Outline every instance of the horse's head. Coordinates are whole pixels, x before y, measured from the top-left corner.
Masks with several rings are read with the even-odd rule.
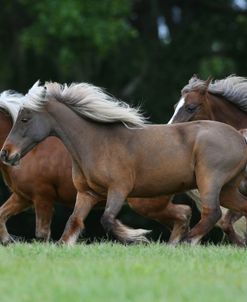
[[[194,76],[189,82],[189,84],[185,86],[181,93],[181,97],[179,101],[175,106],[175,110],[173,115],[168,124],[175,123],[186,122],[196,120],[206,120],[210,119],[210,111],[208,107],[207,100],[207,90],[210,83],[211,79],[204,81],[200,80]],[[192,86],[196,80],[199,85]]]
[[[29,108],[23,107],[19,112],[16,121],[5,142],[2,148],[0,155],[1,160],[6,164],[13,165],[17,165],[20,159],[35,146],[49,135],[51,131],[50,120],[49,116],[45,110],[36,110]],[[45,97],[45,95],[42,96]]]

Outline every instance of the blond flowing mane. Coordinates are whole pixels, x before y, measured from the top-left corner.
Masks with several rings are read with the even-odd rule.
[[[24,100],[24,96],[21,94],[11,90],[5,90],[7,91],[3,91],[0,95],[0,108],[4,109],[7,113],[9,113],[11,117],[13,122],[15,122],[19,111],[21,106],[22,106]]]
[[[121,122],[127,126],[134,126],[143,127],[146,121],[139,108],[130,107],[127,103],[120,101],[109,95],[100,88],[87,83],[73,83],[69,85],[65,84],[63,85],[53,82],[47,82],[44,87],[38,82],[36,82],[27,94],[25,98],[24,107],[37,111],[41,111],[50,97],[62,103],[70,108],[79,115],[98,122],[109,123]]]
[[[223,97],[237,106],[243,111],[247,112],[247,78],[233,75],[230,75],[224,79],[212,81],[208,87],[208,92],[213,94],[218,95]],[[190,79],[188,84],[182,89],[182,94],[194,90],[200,89],[204,89],[206,85],[206,81],[201,80],[195,76]]]

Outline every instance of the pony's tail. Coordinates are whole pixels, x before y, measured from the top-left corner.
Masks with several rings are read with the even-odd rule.
[[[133,243],[149,243],[149,240],[144,236],[147,234],[151,232],[151,230],[139,229],[134,229],[126,226],[116,219],[114,222],[112,229],[112,232],[115,236],[118,239],[122,242],[126,244]]]

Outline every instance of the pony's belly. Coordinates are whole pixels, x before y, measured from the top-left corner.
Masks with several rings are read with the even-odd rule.
[[[165,177],[162,179],[153,179],[152,181],[146,182],[137,182],[129,196],[132,197],[150,197],[155,196],[172,194],[187,191],[196,188],[196,180],[194,176],[195,175],[190,175],[186,177]]]

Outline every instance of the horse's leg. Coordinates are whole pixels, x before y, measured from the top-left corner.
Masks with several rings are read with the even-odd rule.
[[[59,243],[65,243],[69,245],[71,245],[75,244],[81,232],[83,231],[84,227],[84,221],[87,216],[93,207],[97,204],[98,200],[98,199],[86,192],[80,193],[82,192],[78,192],[77,195],[74,210],[66,224],[65,229],[59,241]]]
[[[124,225],[118,220],[116,218],[120,211],[128,193],[129,192],[109,190],[108,193],[106,207],[102,217],[101,222],[106,232],[111,233],[118,239],[123,243],[127,243],[148,242],[147,238],[144,235],[150,232],[148,230],[138,229],[133,229],[128,227]]]
[[[216,226],[217,226],[222,229],[224,233],[228,238],[230,242],[239,246],[242,246],[244,243],[244,238],[238,235],[234,228],[233,229],[233,224],[240,219],[243,215],[239,213],[234,213],[231,211],[228,213],[225,208],[221,208],[223,214],[221,218],[217,223]],[[185,193],[189,196],[194,200],[197,207],[200,212],[201,212],[201,202],[198,190],[192,190],[188,192]]]
[[[171,218],[174,223],[172,231],[168,242],[171,244],[176,244],[188,233],[190,225],[190,220],[192,212],[190,207],[186,205],[181,205],[171,203],[169,203],[167,207],[162,213],[163,217],[162,218],[163,222],[165,218],[166,221]]]
[[[219,197],[221,186],[215,181],[211,178],[205,176],[201,178],[201,179],[197,181],[198,187],[200,193],[202,205],[201,218],[200,220],[190,231],[183,239],[183,241],[193,244],[197,244],[202,238],[205,235],[213,228],[216,223],[221,217],[222,214],[219,203]]]
[[[0,241],[2,244],[6,244],[12,242],[14,242],[14,240],[10,235],[7,230],[6,225],[7,220],[11,217],[17,214],[22,212],[30,207],[31,205],[30,201],[27,200],[14,193],[9,197],[9,198],[0,208]]]
[[[221,204],[225,207],[230,208],[228,209],[232,210],[227,213],[228,214],[227,218],[230,222],[230,224],[233,220],[233,222],[237,221],[240,216],[244,215],[246,219],[247,217],[247,197],[241,194],[238,189],[238,186],[230,185],[232,186],[226,186],[222,189],[221,196]],[[230,229],[231,235],[231,241],[232,241],[238,245],[242,246],[243,244],[243,239],[237,234],[233,228]],[[231,214],[231,211],[233,211],[233,214]],[[240,213],[241,214],[237,214],[236,212]],[[228,222],[227,220],[226,223]]]
[[[156,221],[169,228],[171,232],[169,243],[174,244],[178,243],[183,236],[188,232],[191,214],[191,208],[186,205],[174,204],[171,202],[172,196],[163,196],[159,197],[150,199],[138,198],[131,198],[127,200],[133,210],[134,210],[139,214]]]
[[[242,213],[236,212],[234,212],[230,210],[228,210],[225,215],[223,215],[219,222],[219,224],[224,232],[227,236],[230,242],[238,246],[243,246],[245,245],[245,241],[243,237],[242,239],[235,231],[233,227],[233,224],[243,216]]]
[[[52,199],[48,197],[41,197],[39,196],[34,198],[34,203],[36,219],[36,227],[35,234],[37,239],[41,241],[49,241],[50,237],[51,229],[50,230],[52,220],[53,212],[53,199]]]

